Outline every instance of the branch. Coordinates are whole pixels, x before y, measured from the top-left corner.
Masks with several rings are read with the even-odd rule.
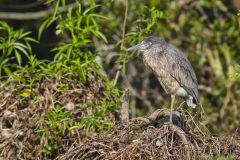
[[[54,10],[54,8],[48,8],[50,9],[36,12],[27,12],[23,13],[13,12],[0,12],[0,19],[4,19],[17,20],[35,20],[40,19],[44,17],[48,16],[52,14]],[[78,3],[72,3],[74,4],[70,4],[64,7],[59,7],[59,12],[63,12],[68,10],[71,6],[74,9],[78,7]]]
[[[122,102],[121,115],[121,120],[122,124],[124,122],[129,122],[129,113],[128,109],[129,105],[129,90],[127,89],[126,88],[122,98]]]
[[[44,3],[46,2],[44,1],[37,1],[32,3],[26,4],[17,5],[13,4],[6,4],[6,5],[4,4],[0,5],[0,9],[7,9],[22,10],[31,9],[39,6],[43,4]]]

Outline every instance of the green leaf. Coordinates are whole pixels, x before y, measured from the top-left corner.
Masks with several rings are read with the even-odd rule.
[[[86,15],[92,10],[100,6],[101,5],[95,5],[93,6],[92,6],[86,9],[83,13],[84,17]]]
[[[24,32],[26,33],[21,33],[19,37],[21,39],[27,36],[28,35],[32,33],[30,32]]]
[[[38,33],[38,39],[40,40],[42,34],[44,29],[46,29],[58,18],[51,16],[46,19],[44,21],[40,27]]]
[[[25,44],[26,42],[27,48],[31,54],[32,52],[32,48],[30,44],[26,41]]]
[[[22,48],[28,49],[28,47],[24,44],[16,42],[11,44],[14,46],[18,46]]]
[[[55,5],[53,14],[53,18],[55,18],[58,11],[59,6],[60,2],[60,0],[57,0],[56,4]]]
[[[65,8],[66,4],[66,0],[61,0],[62,7],[63,5]]]
[[[19,46],[15,46],[15,48],[22,52],[22,53],[26,55],[26,57],[29,57],[29,54],[26,49],[23,48]]]
[[[25,90],[21,91],[20,96],[24,97],[28,97],[32,94],[32,90],[30,89],[23,89]]]
[[[106,42],[104,43],[108,43],[107,39],[104,34],[99,31],[96,31],[96,33]]]
[[[108,20],[109,18],[105,16],[93,13],[92,12],[89,16],[100,18]]]
[[[27,37],[23,39],[30,42],[40,43],[39,42],[39,41],[35,39],[30,37]]]
[[[21,55],[18,51],[17,49],[14,50],[15,54],[15,55],[19,65],[21,65],[22,61],[22,59]]]
[[[3,67],[4,72],[9,76],[13,73],[12,72],[9,68],[10,67],[5,67],[7,66]]]
[[[7,49],[7,55],[8,55],[12,54],[13,48],[13,46],[9,46]],[[3,53],[4,53],[4,52],[3,51]]]

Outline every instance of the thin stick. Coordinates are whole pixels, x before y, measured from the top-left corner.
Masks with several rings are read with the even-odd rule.
[[[122,98],[122,102],[121,115],[121,120],[122,124],[124,122],[129,122],[129,114],[128,110],[129,104],[129,90],[127,89],[126,88]]]
[[[120,74],[120,71],[122,67],[122,65],[119,65],[117,71],[114,81],[114,87],[116,85]]]
[[[126,28],[126,24],[128,13],[128,0],[125,0],[125,4],[126,6],[125,11],[125,15],[123,24],[122,29],[123,30],[122,33],[121,49],[122,49],[124,45],[125,35]]]
[[[122,28],[122,37],[120,49],[122,50],[124,46],[125,36],[126,29],[126,25],[128,14],[128,0],[125,0],[125,6],[126,4],[125,13],[124,20]],[[118,80],[120,74],[120,70],[122,67],[122,65],[120,65],[116,74],[114,82],[114,86],[115,86]]]

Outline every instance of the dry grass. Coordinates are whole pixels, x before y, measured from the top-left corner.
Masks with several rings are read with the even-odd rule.
[[[84,143],[73,143],[67,152],[57,157],[60,159],[109,159],[131,159],[135,160],[144,159],[213,159],[220,156],[225,157],[229,157],[233,159],[240,159],[240,148],[239,139],[237,142],[237,137],[213,137],[209,135],[202,135],[199,131],[186,133],[181,129],[173,124],[165,123],[157,127],[153,123],[159,121],[163,116],[164,110],[157,110],[147,118],[141,118],[133,119],[129,122],[124,124],[120,124],[115,127],[114,130],[106,134],[93,136]]]
[[[213,137],[208,133],[203,133],[195,126],[187,126],[182,129],[172,124],[163,123],[164,115],[168,114],[168,110],[157,110],[147,118],[139,117],[128,121],[124,123],[119,122],[113,114],[106,117],[116,124],[111,131],[102,134],[90,133],[87,134],[83,129],[73,129],[65,133],[58,141],[59,148],[57,153],[51,157],[47,157],[42,151],[44,143],[40,143],[40,134],[36,132],[36,128],[43,127],[43,123],[34,123],[37,117],[46,115],[56,103],[61,104],[72,116],[75,123],[84,116],[93,112],[86,104],[98,100],[104,93],[104,84],[100,81],[94,80],[84,84],[76,80],[71,80],[64,78],[60,80],[51,80],[46,77],[43,82],[37,84],[31,90],[29,86],[24,86],[17,82],[13,81],[5,85],[2,85],[0,89],[0,159],[50,159],[127,159],[207,159],[211,159],[221,156],[232,156],[233,159],[240,159],[240,149],[239,136],[225,137]],[[188,118],[185,113],[181,112],[185,120]],[[61,86],[66,89],[61,89]]]
[[[20,83],[13,80],[6,84],[0,83],[2,85],[0,89],[0,159],[16,159],[16,157],[24,159],[47,159],[43,153],[42,155],[43,144],[40,143],[40,134],[35,131],[40,128],[47,127],[41,122],[36,123],[37,117],[43,117],[52,109],[55,104],[59,104],[65,108],[65,110],[71,113],[74,123],[79,121],[84,116],[93,112],[92,108],[87,105],[89,103],[93,103],[99,100],[104,95],[104,84],[99,80],[93,80],[83,84],[77,80],[70,80],[64,77],[60,80],[53,79],[46,77],[43,81],[38,83],[31,88],[30,86],[25,86]],[[63,152],[77,139],[82,139],[85,137],[85,133],[81,129],[77,130],[76,129],[65,133],[58,145],[60,146],[59,151]],[[107,118],[113,120],[113,116],[109,115]]]

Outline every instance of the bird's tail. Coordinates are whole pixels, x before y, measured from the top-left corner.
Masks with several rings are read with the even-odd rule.
[[[190,96],[186,98],[186,102],[189,107],[196,108],[196,104],[197,105],[194,101],[192,96]]]

